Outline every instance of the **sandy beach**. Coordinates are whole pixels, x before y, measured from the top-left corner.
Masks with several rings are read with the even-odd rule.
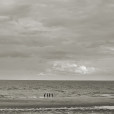
[[[114,92],[113,94],[114,83],[112,82],[87,82],[63,81],[1,81],[0,86],[0,108],[36,108],[57,107],[80,107],[100,106],[114,106]],[[53,97],[47,98],[46,96],[44,99],[44,94],[47,93],[53,93]]]
[[[77,107],[84,106],[82,107],[97,106],[114,106],[114,98],[102,97],[91,97],[85,96],[82,96],[78,97],[65,97],[61,98],[63,97],[59,98],[61,97],[55,98],[47,98],[31,99],[0,99],[0,108],[45,108],[56,107],[54,108],[59,107]]]
[[[114,82],[99,82],[93,81],[95,82],[85,81],[0,81],[0,113],[3,114],[53,114],[94,114],[113,114],[114,112]]]

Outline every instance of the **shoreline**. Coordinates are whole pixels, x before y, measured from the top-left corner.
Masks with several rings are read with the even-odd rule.
[[[106,97],[92,97],[86,96],[82,96],[80,97],[68,97],[62,98],[64,97],[52,98],[45,98],[39,99],[41,98],[37,99],[0,99],[0,109],[3,108],[55,108],[68,107],[66,108],[75,107],[85,107],[100,106],[114,106],[114,98]]]
[[[7,111],[5,112],[9,111],[7,112],[12,111],[23,111],[24,112],[31,111],[35,112],[33,111],[61,111],[59,110],[64,111],[68,111],[66,110],[73,111],[114,111],[114,106],[93,106],[89,107],[57,107],[43,108],[44,107],[40,108],[0,108],[0,112],[2,112]]]

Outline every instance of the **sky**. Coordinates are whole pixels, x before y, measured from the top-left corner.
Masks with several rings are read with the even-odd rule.
[[[114,0],[0,0],[0,79],[3,80],[114,80]]]

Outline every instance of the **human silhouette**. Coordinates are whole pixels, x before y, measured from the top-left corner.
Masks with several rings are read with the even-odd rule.
[[[52,96],[53,98],[53,94],[52,92]]]
[[[50,94],[49,92],[49,96],[50,98]]]
[[[54,95],[53,93],[44,93],[44,98],[48,97],[46,98],[50,97],[48,98],[52,97],[53,99]]]
[[[48,97],[48,92],[47,94],[47,99]]]
[[[45,92],[44,97],[45,99],[46,94]]]

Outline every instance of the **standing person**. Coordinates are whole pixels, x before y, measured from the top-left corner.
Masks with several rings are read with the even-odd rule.
[[[52,92],[52,96],[53,98],[53,94]]]
[[[48,97],[48,92],[47,94],[47,99]]]
[[[46,94],[45,92],[44,97],[45,99]]]
[[[49,96],[50,98],[50,94],[49,92]]]

